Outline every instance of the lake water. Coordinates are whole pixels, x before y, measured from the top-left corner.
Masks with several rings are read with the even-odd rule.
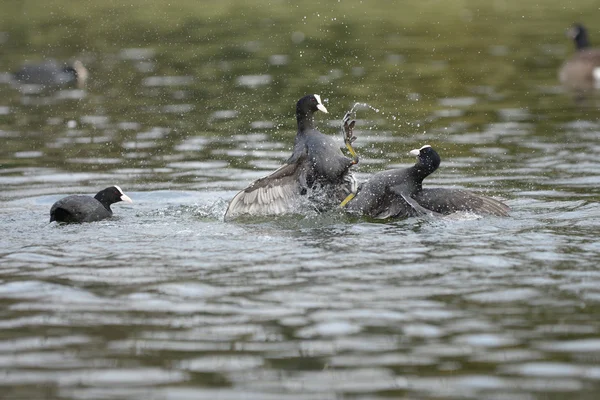
[[[597,97],[578,104],[557,85],[557,68],[574,51],[563,30],[577,18],[589,24],[592,42],[600,43],[600,21],[583,18],[598,7],[585,0],[577,11],[552,0],[543,8],[499,2],[451,2],[407,7],[406,13],[391,14],[384,2],[298,7],[293,2],[238,4],[232,0],[207,7],[186,1],[176,7],[152,2],[152,8],[136,0],[127,9],[56,2],[37,11],[28,1],[7,7],[0,40],[0,139],[0,397],[15,399],[559,399],[596,399],[600,388],[600,140]],[[407,152],[428,143],[439,151],[443,165],[425,183],[430,186],[465,188],[504,200],[512,209],[507,219],[469,214],[379,222],[351,218],[337,212],[223,222],[227,202],[248,183],[274,170],[290,155],[295,131],[294,104],[306,93],[321,94],[330,113],[315,115],[322,132],[338,136],[340,119],[355,102],[366,102],[379,110],[359,109],[355,147],[361,158],[357,171],[360,180],[374,172],[415,163]],[[113,205],[114,218],[80,225],[48,224],[50,205],[67,194],[93,193],[117,183],[135,203]],[[86,89],[23,86],[12,83],[9,72],[41,58],[81,59],[91,73]]]

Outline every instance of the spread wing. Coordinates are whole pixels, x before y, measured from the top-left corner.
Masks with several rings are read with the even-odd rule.
[[[477,194],[469,191],[457,189],[432,188],[430,189],[424,189],[413,197],[421,206],[442,214],[448,214],[459,211],[468,211],[478,213],[500,216],[507,216],[510,209],[507,205],[495,199]]]
[[[301,185],[300,180],[303,169],[301,161],[293,163],[285,164],[269,175],[259,179],[250,184],[247,188],[239,192],[231,201],[225,214],[225,220],[228,221],[236,218],[242,215],[273,215],[284,214],[291,211],[294,207],[301,192]]]
[[[429,215],[440,215],[437,213],[424,207],[412,198],[403,190],[402,185],[391,187],[389,190],[391,198],[389,202],[389,206],[385,213],[379,215],[377,218],[386,218],[393,217],[397,218],[402,217],[413,217]]]
[[[376,219],[403,218],[414,217],[428,215],[439,215],[439,214],[423,207],[419,203],[409,196],[403,185],[389,186],[382,187],[372,182],[369,188],[363,188],[364,192],[360,191],[355,200],[350,201],[348,209],[352,212],[362,214]]]

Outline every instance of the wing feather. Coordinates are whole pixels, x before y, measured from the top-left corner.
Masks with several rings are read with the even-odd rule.
[[[433,188],[429,189],[424,189],[414,196],[414,199],[421,205],[426,208],[442,214],[448,214],[459,211],[468,211],[478,213],[500,216],[508,216],[510,208],[503,203],[495,199],[464,190],[456,189]]]
[[[272,173],[253,182],[248,187],[236,194],[230,203],[225,214],[225,220],[230,221],[242,215],[272,215],[283,214],[292,210],[300,195],[300,191],[299,176],[302,172],[301,163],[296,162],[291,164],[285,164]]]

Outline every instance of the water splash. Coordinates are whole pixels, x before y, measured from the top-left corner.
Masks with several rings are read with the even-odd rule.
[[[372,106],[367,103],[361,102],[356,102],[349,111],[345,113],[342,119],[340,125],[341,133],[345,138],[346,132],[345,134],[344,124],[346,121],[350,121],[356,119],[356,112],[360,109],[370,109],[376,113],[380,113],[379,109]]]

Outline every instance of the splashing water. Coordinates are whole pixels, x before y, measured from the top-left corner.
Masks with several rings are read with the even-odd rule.
[[[342,118],[340,126],[341,126],[341,130],[342,136],[346,135],[344,127],[344,123],[351,120],[356,119],[356,113],[359,108],[365,108],[373,110],[376,113],[380,113],[380,110],[366,103],[360,102],[356,102],[349,111],[345,113],[344,117]]]

